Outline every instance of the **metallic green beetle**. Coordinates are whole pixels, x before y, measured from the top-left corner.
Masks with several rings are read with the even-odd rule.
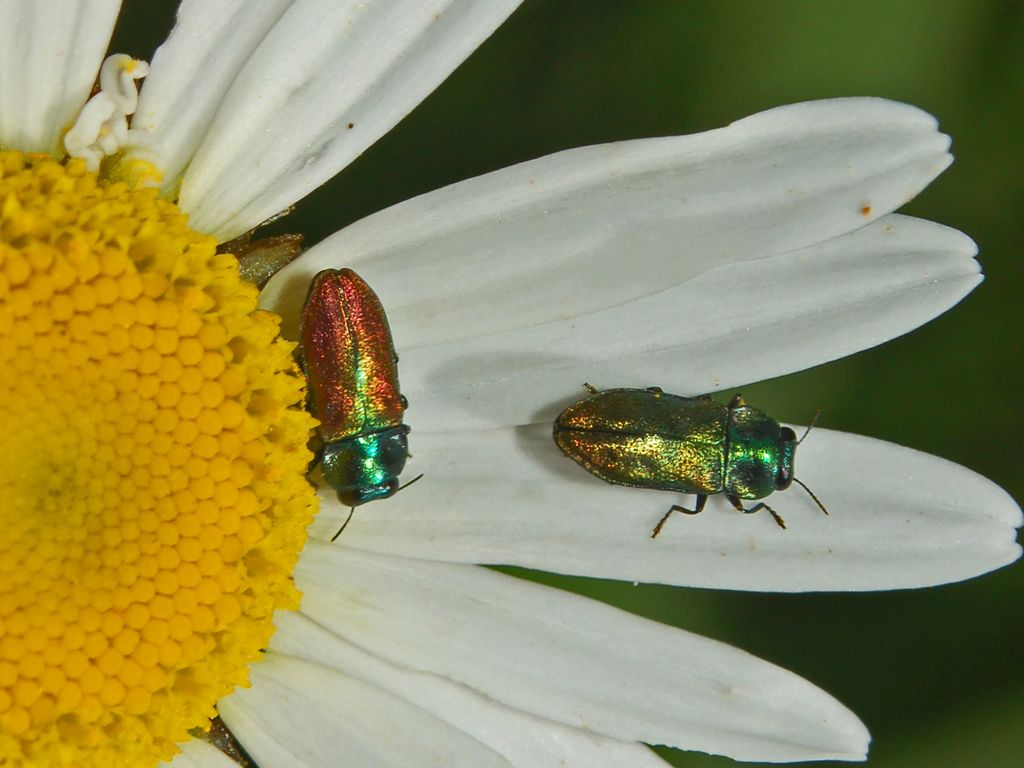
[[[782,517],[764,501],[745,509],[741,501],[763,499],[776,490],[786,490],[794,480],[805,489],[823,512],[828,513],[816,496],[793,475],[795,448],[799,443],[794,432],[758,409],[747,405],[738,394],[726,406],[715,402],[709,396],[687,397],[669,394],[656,387],[645,389],[616,389],[600,391],[587,384],[591,396],[565,409],[554,422],[553,438],[564,453],[593,474],[612,484],[696,494],[695,509],[673,504],[651,532],[656,537],[673,511],[696,515],[703,510],[709,495],[723,493],[735,509],[751,514],[765,508],[781,528],[786,528]]]

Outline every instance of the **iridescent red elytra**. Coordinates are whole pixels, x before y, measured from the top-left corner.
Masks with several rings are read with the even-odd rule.
[[[323,443],[321,459],[324,477],[337,492],[341,501],[353,508],[366,502],[391,497],[399,488],[398,478],[408,458],[408,426],[402,423],[407,403],[399,389],[397,363],[390,328],[380,300],[366,282],[350,269],[321,271],[314,277],[302,316],[300,337],[302,364],[307,377],[309,408],[320,423],[318,431]],[[337,537],[348,523],[347,519],[331,541]]]

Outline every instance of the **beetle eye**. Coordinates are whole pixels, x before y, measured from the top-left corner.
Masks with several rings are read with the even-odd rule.
[[[778,449],[779,455],[775,479],[776,490],[785,490],[791,485],[793,477],[793,459],[796,443],[796,434],[790,427],[781,427],[779,433]]]
[[[791,469],[789,466],[780,464],[776,473],[776,490],[785,490],[791,485],[793,477]]]

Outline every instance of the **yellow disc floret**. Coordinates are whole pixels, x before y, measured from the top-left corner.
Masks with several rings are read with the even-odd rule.
[[[100,181],[78,160],[67,164],[0,151],[0,766],[145,768],[171,756],[190,729],[206,725],[219,698],[247,681],[246,667],[270,641],[273,610],[297,607],[298,594],[289,576],[314,511],[315,496],[305,477],[310,417],[302,410],[303,386],[274,315],[256,310],[257,290],[239,278],[234,257],[216,254],[214,240],[188,229],[185,215],[154,192]]]

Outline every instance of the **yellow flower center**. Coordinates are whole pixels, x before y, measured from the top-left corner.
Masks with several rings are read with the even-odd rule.
[[[234,257],[215,253],[215,240],[188,230],[184,214],[150,190],[134,190],[121,183],[105,183],[77,160],[67,163],[0,151],[0,765],[141,768],[171,757],[190,729],[207,725],[217,700],[247,680],[246,666],[268,645],[274,609],[297,607],[299,595],[289,577],[314,512],[315,494],[305,478],[311,418],[302,410],[303,386],[287,343],[278,338],[278,317],[256,310],[257,290],[239,278]]]

